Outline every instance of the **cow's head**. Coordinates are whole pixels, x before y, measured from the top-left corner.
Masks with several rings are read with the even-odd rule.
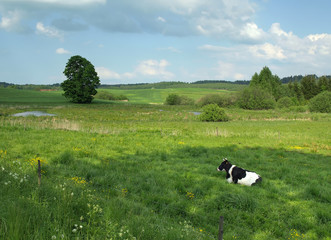
[[[221,164],[217,169],[218,171],[222,171],[225,170],[226,165],[231,163],[226,159],[228,158],[224,158],[222,163]]]

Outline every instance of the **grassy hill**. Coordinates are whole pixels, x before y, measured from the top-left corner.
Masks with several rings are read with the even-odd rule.
[[[28,105],[35,104],[39,105],[42,104],[47,105],[66,104],[67,100],[62,96],[62,92],[60,91],[43,92],[39,91],[29,90],[24,90],[8,88],[0,88],[0,104],[14,104],[18,105],[21,104]]]
[[[206,80],[204,81],[199,81],[191,83],[179,82],[163,82],[153,83],[129,84],[107,85],[101,85],[101,88],[120,89],[157,89],[178,88],[198,88],[217,89],[221,89],[231,91],[237,91],[242,89],[250,83],[247,81],[239,81],[235,82],[223,81],[210,81]]]
[[[192,98],[192,99],[196,100],[205,95],[213,93],[227,94],[231,92],[229,91],[221,89],[195,88],[175,88],[155,89],[151,88],[147,89],[116,89],[99,88],[98,91],[106,91],[116,95],[124,95],[128,97],[131,103],[146,104],[160,104],[164,103],[165,99],[169,94],[174,93]],[[43,92],[31,90],[24,90],[5,88],[0,88],[0,104],[4,103],[17,104],[15,105],[24,104],[42,104],[46,105],[67,104],[71,105],[62,95],[63,91],[57,91]],[[102,102],[106,103],[107,101],[95,99],[94,103]]]

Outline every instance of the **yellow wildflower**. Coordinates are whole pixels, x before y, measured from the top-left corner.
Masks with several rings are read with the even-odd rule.
[[[73,177],[70,179],[76,183],[74,184],[82,184],[83,185],[88,184],[86,180],[83,178],[79,177],[75,176],[77,177]]]

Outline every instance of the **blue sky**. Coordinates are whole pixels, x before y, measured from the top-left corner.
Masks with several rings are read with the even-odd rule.
[[[66,79],[63,73],[66,63],[71,56],[78,55],[86,58],[94,65],[102,84],[137,83],[168,81],[178,81],[191,82],[201,80],[250,80],[252,75],[267,65],[280,78],[295,75],[317,74],[319,76],[331,74],[331,28],[329,22],[329,13],[331,9],[331,1],[327,0],[168,0],[42,0],[0,0],[0,82],[20,84],[48,84],[59,83]]]

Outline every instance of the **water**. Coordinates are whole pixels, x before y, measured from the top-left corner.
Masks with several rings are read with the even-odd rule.
[[[190,112],[193,113],[195,115],[200,115],[202,113],[200,112]]]
[[[19,117],[23,116],[21,117],[32,116],[38,116],[36,117],[43,116],[57,116],[54,114],[50,114],[45,112],[39,111],[28,111],[26,112],[18,113],[11,115],[14,116]]]

